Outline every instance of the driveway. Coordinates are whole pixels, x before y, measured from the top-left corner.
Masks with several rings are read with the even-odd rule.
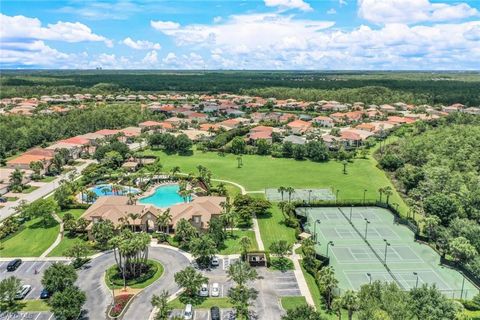
[[[160,294],[163,290],[167,290],[171,295],[179,289],[174,280],[174,274],[183,269],[190,264],[189,260],[180,253],[172,249],[157,247],[150,247],[149,252],[149,258],[157,260],[163,264],[164,272],[161,278],[145,289],[136,296],[125,314],[124,319],[147,319],[153,308],[150,302],[153,294]],[[99,319],[106,319],[107,308],[112,301],[111,291],[106,286],[104,282],[104,273],[106,269],[115,263],[113,253],[109,252],[94,259],[79,272],[78,286],[87,293],[87,301],[84,306],[86,312],[84,319],[98,320]]]

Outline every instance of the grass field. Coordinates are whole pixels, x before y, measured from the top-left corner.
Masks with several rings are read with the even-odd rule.
[[[0,256],[5,257],[38,257],[54,242],[59,232],[59,224],[52,219],[51,223],[45,227],[42,220],[39,218],[35,218],[25,223],[20,231],[2,241],[3,248],[0,252]]]
[[[39,188],[40,187],[34,186],[26,186],[26,188],[22,190],[23,195],[24,194],[28,194]]]
[[[20,302],[22,305],[22,311],[27,312],[33,312],[50,311],[50,308],[47,303],[46,300],[24,300]]]
[[[57,214],[62,220],[66,213],[69,213],[73,215],[75,219],[77,219],[87,210],[85,209],[66,209],[68,210],[63,210]]]
[[[256,241],[254,231],[250,230],[234,230],[232,231],[227,231],[228,235],[227,239],[224,243],[225,247],[218,253],[224,255],[233,254],[240,254],[242,249],[239,243],[240,239],[245,236],[250,238],[252,245],[249,250],[258,250],[258,245]]]
[[[194,305],[195,310],[196,309],[209,309],[213,306],[216,306],[220,308],[231,308],[232,304],[229,302],[229,298],[225,297],[215,298],[210,297],[208,298],[202,299],[202,301],[200,304]],[[179,298],[174,299],[168,304],[174,309],[184,309],[185,305],[181,302]]]
[[[46,176],[38,181],[47,183],[52,181],[56,179],[58,177],[52,176]]]
[[[306,305],[307,303],[305,297],[301,296],[288,296],[286,297],[282,297],[281,300],[282,309],[287,310],[293,309],[299,306]]]
[[[343,165],[337,161],[330,161],[323,163],[318,163],[310,161],[297,161],[292,159],[274,158],[269,156],[243,155],[243,168],[237,168],[236,156],[231,154],[220,156],[216,153],[194,151],[193,156],[168,155],[161,151],[146,150],[144,154],[159,156],[166,171],[178,165],[184,173],[197,172],[196,166],[203,165],[213,172],[213,177],[236,182],[245,187],[247,191],[254,191],[285,186],[308,188],[331,188],[339,191],[339,199],[363,199],[363,192],[366,188],[366,198],[371,199],[378,198],[378,188],[388,186],[393,186],[383,171],[376,167],[377,161],[371,157],[364,159],[357,159],[347,165],[347,174],[343,174]],[[400,212],[406,213],[407,207],[396,191],[391,198],[392,202],[399,203]]]
[[[82,243],[86,244],[89,248],[90,249],[88,255],[91,255],[97,252],[93,247],[91,243],[82,239],[78,237],[70,237],[66,235],[62,238],[62,239],[60,243],[48,254],[48,257],[61,257],[66,256],[66,252],[77,243]]]
[[[257,218],[264,247],[268,250],[272,242],[280,240],[285,240],[293,244],[296,240],[295,235],[295,230],[286,226],[284,222],[284,218],[282,212],[274,202],[271,209],[269,210],[270,214],[261,216],[257,216]]]

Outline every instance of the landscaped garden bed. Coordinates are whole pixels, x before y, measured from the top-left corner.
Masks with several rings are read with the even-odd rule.
[[[114,303],[112,307],[110,308],[109,313],[109,317],[115,319],[122,315],[123,312],[126,308],[131,300],[134,296],[134,294],[121,294],[114,297]]]
[[[105,276],[105,281],[108,287],[116,289],[121,288],[125,286],[136,289],[142,289],[148,286],[160,278],[163,273],[164,269],[162,264],[156,261],[152,260],[148,260],[145,271],[138,277],[133,278],[129,279],[127,278],[124,284],[124,281],[121,270],[119,269],[117,265],[112,266],[106,271]]]

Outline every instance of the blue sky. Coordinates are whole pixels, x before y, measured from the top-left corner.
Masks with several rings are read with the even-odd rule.
[[[85,69],[99,67],[107,69],[237,69],[389,70],[480,69],[480,1],[380,0],[297,0],[153,1],[112,0],[108,1],[39,1],[3,0],[0,6],[0,68],[48,68]]]

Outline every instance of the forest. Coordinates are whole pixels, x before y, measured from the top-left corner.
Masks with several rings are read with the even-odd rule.
[[[155,115],[148,111],[141,109],[139,105],[125,104],[111,104],[103,106],[89,107],[83,109],[74,109],[66,114],[40,114],[30,117],[19,115],[0,116],[0,159],[4,158],[34,146],[43,145],[58,140],[107,128],[113,129],[136,125],[140,122],[147,120],[159,120],[162,115]]]
[[[440,104],[446,105],[459,102],[469,106],[480,105],[480,74],[476,72],[355,72],[275,71],[116,71],[111,70],[69,71],[50,70],[46,71],[3,71],[0,81],[1,88],[0,97],[29,96],[84,93],[101,94],[124,92],[194,92],[217,93],[221,92],[242,93],[282,99],[291,98],[311,101],[326,100],[336,100],[340,102],[391,103],[401,101],[406,103],[435,105]]]
[[[404,127],[398,133],[402,136],[398,141],[387,146],[383,153],[378,154],[382,168],[390,172],[398,188],[406,196],[411,208],[425,217],[422,223],[423,234],[435,245],[437,249],[449,259],[459,263],[480,277],[480,123],[480,117],[462,114],[455,114],[431,123],[421,122],[409,127]]]

